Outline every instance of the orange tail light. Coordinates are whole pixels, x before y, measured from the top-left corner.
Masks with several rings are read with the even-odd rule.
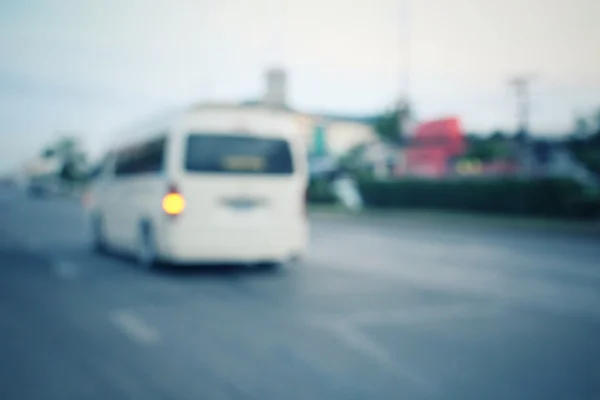
[[[184,197],[176,188],[171,188],[168,192],[163,198],[162,203],[162,208],[165,213],[169,215],[177,215],[181,214],[184,210],[186,205]]]

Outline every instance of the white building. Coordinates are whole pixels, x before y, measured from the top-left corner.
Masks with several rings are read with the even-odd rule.
[[[290,108],[287,103],[287,81],[286,72],[281,69],[273,69],[266,72],[265,92],[261,100],[244,102],[238,105],[242,107],[250,107],[267,108],[281,113],[298,125],[300,133],[311,151],[316,131],[322,127],[328,152],[335,157],[342,155],[358,145],[377,142],[377,136],[369,118],[351,117],[303,112]]]

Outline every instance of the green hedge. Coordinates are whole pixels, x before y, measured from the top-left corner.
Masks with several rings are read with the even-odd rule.
[[[370,180],[358,182],[366,206],[375,208],[434,209],[460,211],[468,211],[512,215],[523,215],[568,218],[591,218],[600,215],[600,201],[597,195],[590,194],[583,186],[572,180],[560,179],[542,179],[528,180],[512,178],[508,179],[429,180],[412,179],[384,182]]]
[[[337,202],[337,200],[331,189],[331,185],[328,180],[324,179],[315,179],[310,182],[307,195],[309,203],[316,204],[333,204]]]

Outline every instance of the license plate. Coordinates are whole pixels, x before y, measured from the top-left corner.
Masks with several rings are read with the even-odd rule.
[[[227,206],[233,209],[238,210],[248,210],[253,209],[257,207],[259,203],[257,201],[249,199],[232,199],[234,200],[230,200],[226,201]]]
[[[230,205],[230,207],[236,210],[240,210],[241,211],[253,209],[257,206],[256,205],[252,203],[240,203],[238,204],[234,204]]]

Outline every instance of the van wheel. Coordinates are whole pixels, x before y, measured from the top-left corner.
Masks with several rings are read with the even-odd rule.
[[[155,268],[157,264],[158,255],[157,254],[156,242],[152,227],[147,223],[141,223],[138,234],[138,241],[136,255],[137,264],[141,267],[149,270]]]
[[[93,251],[99,254],[107,254],[107,246],[105,241],[103,225],[102,218],[99,216],[95,216],[92,220],[92,245]]]

